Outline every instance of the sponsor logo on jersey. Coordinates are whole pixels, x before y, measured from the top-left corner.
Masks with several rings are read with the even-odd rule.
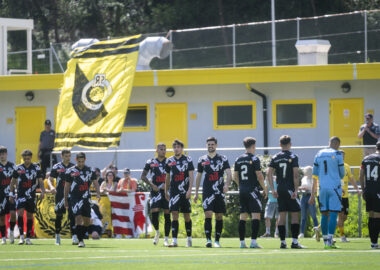
[[[202,166],[210,165],[210,161],[204,161],[203,163],[202,161]]]
[[[177,164],[176,161],[174,161],[168,164],[170,166],[175,166]]]

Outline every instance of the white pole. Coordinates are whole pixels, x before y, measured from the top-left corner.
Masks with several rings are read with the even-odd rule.
[[[29,27],[27,30],[27,73],[30,74],[32,73],[32,31]]]
[[[233,43],[232,47],[233,51],[232,50],[233,58],[233,67],[236,67],[236,38],[235,23],[232,27],[232,43]]]
[[[276,66],[276,41],[275,24],[275,0],[271,0],[271,17],[272,35],[272,65],[275,66]]]
[[[367,53],[367,45],[368,47],[367,43],[368,39],[367,41],[367,10],[365,10],[364,13],[364,56],[365,60],[364,58],[364,63],[367,63],[368,56]]]

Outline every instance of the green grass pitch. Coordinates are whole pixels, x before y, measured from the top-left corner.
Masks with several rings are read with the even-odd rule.
[[[278,239],[258,239],[258,242],[264,249],[239,249],[239,239],[221,239],[222,248],[205,248],[205,239],[193,239],[193,248],[185,248],[185,239],[179,239],[179,248],[173,248],[163,247],[163,239],[156,247],[152,243],[152,239],[103,239],[98,241],[86,240],[86,248],[82,249],[71,245],[71,240],[62,240],[62,246],[54,246],[54,239],[41,240],[33,239],[34,246],[0,245],[0,269],[85,269],[94,270],[99,269],[103,270],[120,269],[198,269],[251,269],[255,268],[264,269],[347,269],[380,269],[380,250],[371,250],[369,239],[351,239],[351,243],[336,243],[342,248],[338,250],[324,250],[322,242],[317,242],[312,239],[301,239],[301,243],[309,248],[302,250],[294,250],[289,248],[285,250],[279,250],[280,243]],[[287,239],[289,246],[292,239]],[[245,242],[249,244],[249,238]]]

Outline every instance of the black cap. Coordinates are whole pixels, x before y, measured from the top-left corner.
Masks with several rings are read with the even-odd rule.
[[[371,113],[367,113],[366,112],[365,117],[370,117],[368,118],[373,119],[373,115]]]
[[[130,174],[130,169],[126,168],[124,170],[124,174]]]
[[[47,119],[45,122],[45,125],[51,125],[51,121]]]

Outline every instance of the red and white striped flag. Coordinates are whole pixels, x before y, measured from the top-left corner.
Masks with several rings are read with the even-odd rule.
[[[122,234],[126,236],[139,237],[140,233],[145,233],[145,229],[146,223],[148,226],[148,232],[152,232],[152,227],[149,218],[145,216],[145,211],[147,204],[147,195],[143,193],[139,192],[128,193],[124,192],[120,193],[114,192],[110,192],[108,196],[111,203],[111,215],[113,230],[115,234]]]

